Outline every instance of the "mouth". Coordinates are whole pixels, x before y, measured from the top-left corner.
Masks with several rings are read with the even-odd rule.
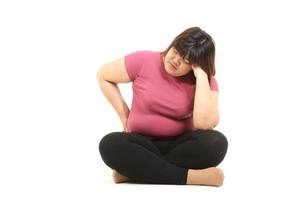
[[[169,61],[168,63],[176,70],[177,69],[173,63]]]

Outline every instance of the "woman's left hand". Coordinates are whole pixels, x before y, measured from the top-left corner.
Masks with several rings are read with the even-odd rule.
[[[192,65],[193,73],[194,71],[194,75],[197,79],[199,76],[207,76],[206,72],[199,66],[196,66]]]

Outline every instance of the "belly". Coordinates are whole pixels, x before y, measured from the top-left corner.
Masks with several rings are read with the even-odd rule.
[[[128,116],[127,127],[130,132],[138,132],[144,134],[144,135],[155,136],[165,137],[166,136],[175,136],[181,134],[185,132],[191,131],[194,129],[193,125],[192,118],[188,118],[183,120],[177,120],[163,116],[158,115],[144,114],[130,113],[129,118]]]

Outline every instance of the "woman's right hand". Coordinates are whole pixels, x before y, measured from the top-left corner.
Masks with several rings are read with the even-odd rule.
[[[127,125],[128,117],[125,117],[121,119],[122,125],[124,130],[123,131],[124,133],[128,133],[129,131],[127,127]]]

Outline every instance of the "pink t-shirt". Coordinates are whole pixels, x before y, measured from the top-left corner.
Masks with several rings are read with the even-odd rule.
[[[125,64],[130,80],[132,81],[133,95],[132,103],[127,123],[127,127],[130,132],[137,132],[149,136],[160,137],[175,136],[195,129],[193,125],[193,109],[195,90],[194,78],[193,71],[188,75],[181,77],[174,77],[166,72],[163,63],[163,58],[160,52],[150,51],[137,51],[125,56]],[[214,77],[211,80],[211,90],[215,90],[218,91],[218,84]]]

